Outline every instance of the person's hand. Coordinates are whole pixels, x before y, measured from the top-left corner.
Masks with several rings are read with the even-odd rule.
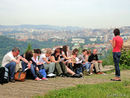
[[[110,43],[112,43],[112,40],[109,40]]]
[[[19,61],[21,58],[22,60],[22,56],[18,56]]]
[[[98,63],[102,63],[102,60],[99,60]]]
[[[29,62],[28,65],[28,69],[32,68],[31,67],[31,64],[33,63]]]
[[[40,65],[44,63],[38,62],[37,65]]]
[[[36,67],[36,71],[39,71],[38,67]]]
[[[93,60],[92,63],[97,63],[99,61]]]

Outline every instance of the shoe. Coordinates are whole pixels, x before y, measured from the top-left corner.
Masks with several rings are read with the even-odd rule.
[[[61,77],[64,77],[64,74],[62,73],[59,75],[57,76]]]
[[[79,74],[75,74],[71,77],[76,78],[81,78],[83,76]]]
[[[102,74],[99,72],[95,73],[98,74]]]
[[[111,79],[111,81],[121,81],[121,79]]]
[[[70,77],[70,74],[66,73],[65,72],[64,76],[69,77]]]
[[[83,73],[81,71],[80,74],[81,75],[83,76]]]
[[[51,73],[46,76],[48,77],[55,77],[57,75],[55,74]]]
[[[41,79],[37,77],[38,78],[35,78],[36,81],[43,80]]]
[[[43,77],[42,80],[48,80],[48,79]]]
[[[92,73],[88,74],[90,75],[94,74]]]
[[[14,79],[10,79],[10,82],[15,83],[15,80]]]
[[[99,72],[101,74],[105,74],[103,72]]]

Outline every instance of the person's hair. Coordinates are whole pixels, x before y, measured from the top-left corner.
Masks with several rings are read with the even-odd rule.
[[[26,52],[25,55],[25,59],[28,59],[26,60],[31,61],[31,59],[33,56],[33,52],[30,50]]]
[[[56,53],[60,53],[61,52],[60,48],[56,48],[54,52],[54,56]]]
[[[120,31],[117,27],[116,30],[115,28],[113,32],[115,36],[120,35]]]
[[[91,50],[89,50],[88,49],[87,54],[91,54]]]
[[[72,55],[76,55],[74,54],[78,55],[75,53],[80,51],[76,48],[72,51]]]
[[[63,46],[63,51],[65,54],[66,57],[67,55],[67,50],[68,46],[66,45]]]
[[[63,50],[63,48],[59,48],[60,50],[60,54],[62,54]]]
[[[51,49],[47,49],[46,54],[52,54],[52,53]]]
[[[83,49],[82,52],[88,51],[87,50],[87,49]]]
[[[20,53],[20,49],[18,47],[14,47],[12,50],[12,52],[14,52],[19,51]]]
[[[34,49],[34,53],[41,54],[41,50],[39,49]]]

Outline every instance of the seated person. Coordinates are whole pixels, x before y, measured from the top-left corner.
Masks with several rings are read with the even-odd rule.
[[[52,53],[53,52],[49,49],[48,49],[45,54],[41,54],[40,57],[39,62],[42,62],[44,66],[44,68],[47,72],[48,70],[48,75],[46,76],[51,77],[55,77],[57,75],[53,74],[53,73],[55,69],[55,63],[50,61],[50,57]]]
[[[88,72],[89,70],[91,65],[88,61],[88,53],[87,49],[83,49],[85,50],[82,50],[82,54],[78,56],[79,60],[83,62],[82,63],[84,67]]]
[[[9,75],[10,81],[11,82],[15,83],[13,82],[15,82],[14,77],[16,64],[19,64],[21,59],[23,61],[27,63],[29,64],[27,65],[30,65],[26,59],[25,59],[21,56],[19,54],[20,51],[19,48],[16,47],[11,50],[13,51],[8,52],[4,57],[2,61],[2,66],[8,68],[10,72],[10,77]],[[16,58],[17,58],[17,59],[16,60]]]
[[[83,69],[82,60],[81,61],[78,57],[78,54],[79,50],[78,49],[74,49],[71,56],[71,63],[69,63],[73,66],[72,67],[71,66],[72,70],[78,74],[79,74],[83,75],[82,71],[83,73]]]
[[[74,74],[76,73],[74,72],[70,69],[62,62],[61,61],[60,54],[61,56],[61,49],[59,48],[57,48],[52,55],[50,61],[51,59],[51,61],[56,63],[56,64],[55,68],[56,66],[56,70],[58,74],[59,75],[66,75],[68,72],[71,76],[72,74],[72,77],[76,77],[78,78],[82,77],[78,74]]]
[[[35,73],[35,77],[34,75],[35,79],[36,80],[41,80],[38,78],[42,78],[42,80],[48,80],[46,77],[46,73],[42,62],[39,62],[39,60],[38,56],[42,55],[41,54],[41,50],[39,49],[34,49],[34,51],[32,59],[32,63],[35,70],[35,72],[37,72],[36,71],[42,75],[42,77],[38,77],[36,73]]]
[[[103,74],[102,69],[103,68],[102,65],[102,61],[100,60],[98,60],[97,49],[94,49],[92,54],[89,56],[88,61],[92,63],[90,64],[93,64],[96,70],[96,74]]]

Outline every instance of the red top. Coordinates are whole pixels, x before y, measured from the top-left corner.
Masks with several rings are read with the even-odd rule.
[[[123,40],[120,36],[116,36],[112,39],[115,41],[115,47],[113,48],[113,52],[120,52],[123,44]]]

